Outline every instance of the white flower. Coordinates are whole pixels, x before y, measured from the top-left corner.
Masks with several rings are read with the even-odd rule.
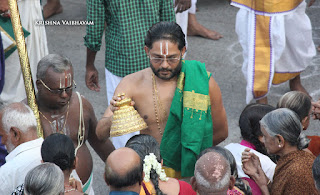
[[[156,155],[155,157],[154,153],[150,153],[149,155],[146,155],[144,159],[143,170],[145,174],[144,180],[145,182],[149,182],[150,180],[150,173],[151,169],[154,169],[158,175],[160,179],[160,180],[165,181],[169,180],[168,179],[164,171],[161,166],[161,165],[157,160]]]

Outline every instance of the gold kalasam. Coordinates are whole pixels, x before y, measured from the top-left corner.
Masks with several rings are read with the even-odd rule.
[[[115,106],[120,107],[118,110],[114,111],[110,133],[110,136],[113,137],[119,136],[130,133],[147,129],[147,125],[143,119],[139,114],[134,108],[134,107],[130,105],[131,101],[131,99],[130,98],[126,98],[122,100],[118,102],[117,102]]]

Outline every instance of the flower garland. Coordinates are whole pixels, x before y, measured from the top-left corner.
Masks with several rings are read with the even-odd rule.
[[[144,180],[145,182],[149,182],[150,180],[150,173],[151,169],[154,169],[158,175],[161,181],[168,181],[168,178],[167,178],[165,173],[161,166],[161,163],[158,162],[156,157],[153,152],[148,155],[146,155],[144,159],[143,170],[145,174]]]

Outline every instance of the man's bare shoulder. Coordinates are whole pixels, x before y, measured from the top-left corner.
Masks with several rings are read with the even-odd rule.
[[[81,98],[83,110],[85,113],[89,112],[90,114],[90,115],[95,113],[91,113],[93,112],[93,107],[91,103],[82,95],[79,93]],[[73,92],[72,97],[72,101],[71,108],[74,108],[79,106],[80,105],[78,94],[75,92]]]
[[[148,77],[149,75],[151,80],[151,68],[147,68],[145,69],[132,74],[128,75],[121,80],[115,91],[115,94],[123,93],[123,92],[129,96],[129,97],[133,97],[137,92],[144,88],[145,81],[146,82],[148,82]]]
[[[146,77],[146,76],[150,74],[151,68],[148,68],[144,69],[140,71],[130,74],[126,76],[125,76],[121,82],[129,83],[134,84],[138,84],[140,82],[144,81]]]

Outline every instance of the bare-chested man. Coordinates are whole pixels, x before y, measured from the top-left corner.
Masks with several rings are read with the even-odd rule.
[[[138,72],[126,76],[120,83],[115,91],[115,95],[111,101],[103,117],[98,123],[97,130],[97,134],[99,138],[105,138],[109,137],[112,116],[117,107],[115,107],[115,103],[125,97],[131,98],[136,109],[148,125],[148,129],[140,132],[153,136],[161,145],[161,154],[164,160],[165,165],[175,169],[183,171],[183,165],[179,168],[169,165],[164,153],[170,153],[180,160],[179,156],[181,152],[175,153],[175,151],[184,148],[188,148],[188,150],[194,152],[192,157],[193,165],[189,165],[193,172],[196,154],[204,149],[202,143],[207,143],[205,147],[218,144],[228,136],[228,131],[226,115],[222,100],[220,89],[215,81],[205,69],[204,64],[196,61],[185,61],[181,59],[186,50],[184,35],[180,27],[176,23],[170,22],[160,22],[153,26],[148,32],[145,41],[145,50],[150,59],[150,67]],[[176,145],[169,151],[165,145],[176,141]],[[177,114],[176,105],[181,106],[180,113],[183,109],[183,114]],[[118,97],[117,94],[125,93],[125,96]],[[189,174],[182,174],[186,176]]]
[[[93,164],[91,155],[84,141],[88,140],[90,144],[95,150],[104,162],[111,151],[115,150],[112,144],[107,138],[105,141],[98,140],[95,131],[97,122],[92,105],[83,97],[81,97],[82,105],[79,102],[79,97],[73,90],[75,87],[75,83],[73,79],[73,70],[71,62],[66,58],[56,54],[49,54],[39,61],[37,71],[37,79],[36,83],[38,91],[36,98],[40,113],[40,116],[43,129],[44,137],[46,137],[53,133],[62,133],[68,135],[73,140],[75,147],[81,146],[77,151],[78,162],[76,167],[76,171],[84,185],[82,189],[92,195],[93,190],[87,184],[92,184],[92,170]],[[83,145],[79,136],[80,134],[84,134]],[[84,117],[80,117],[82,113]]]

